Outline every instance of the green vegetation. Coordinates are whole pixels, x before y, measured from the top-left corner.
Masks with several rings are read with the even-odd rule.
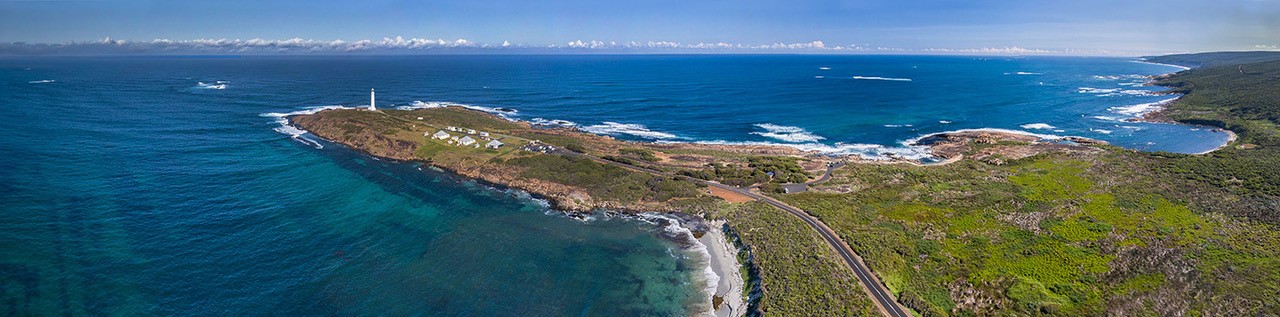
[[[748,168],[738,168],[718,163],[708,164],[709,169],[691,170],[680,171],[682,175],[708,180],[712,180],[734,186],[743,187],[761,183],[804,183],[811,175],[798,164],[798,158],[790,157],[749,157],[748,162]]]
[[[850,186],[857,189],[846,194],[812,192],[779,197],[814,214],[838,232],[866,261],[903,303],[925,316],[1013,314],[1020,315],[1141,315],[1277,313],[1280,305],[1275,296],[1280,290],[1280,238],[1272,226],[1214,214],[1199,213],[1167,198],[1166,189],[1148,171],[1114,169],[1144,154],[1111,150],[1103,156],[1042,155],[1011,162],[1003,167],[968,160],[944,166],[850,165],[826,186]],[[1204,292],[1202,296],[1187,295],[1190,290]]]
[[[764,294],[759,303],[759,308],[765,315],[780,316],[875,316],[879,313],[856,279],[831,248],[811,229],[801,221],[783,211],[762,203],[746,203],[726,207],[721,216],[727,219],[735,231],[754,252],[755,263],[759,265],[761,282]]]
[[[654,163],[659,162],[661,159],[655,155],[653,151],[645,149],[629,148],[623,148],[618,151],[623,155],[632,156],[644,161]]]
[[[554,155],[533,155],[510,160],[505,163],[527,168],[522,176],[578,186],[586,190],[594,197],[607,197],[611,200],[623,202],[642,201],[664,201],[674,198],[697,196],[699,188],[696,184],[672,178],[661,177],[635,172],[618,167],[599,163],[588,159]]]
[[[1237,132],[1240,138],[1236,145],[1207,155],[1195,156],[1164,154],[1153,159],[1158,170],[1191,181],[1181,183],[1182,193],[1227,197],[1220,199],[1205,199],[1201,197],[1186,197],[1200,208],[1272,223],[1280,222],[1280,161],[1280,53],[1268,52],[1236,52],[1183,55],[1151,59],[1163,62],[1193,62],[1210,66],[1182,72],[1159,80],[1158,84],[1171,87],[1174,92],[1186,94],[1165,111],[1168,117],[1177,121],[1221,127]]]

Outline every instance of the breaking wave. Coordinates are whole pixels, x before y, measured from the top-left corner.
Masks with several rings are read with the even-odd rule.
[[[30,81],[27,83],[32,84],[52,83],[57,82],[54,80],[37,80],[33,81]]]
[[[1087,94],[1094,94],[1105,97],[1114,96],[1125,95],[1148,96],[1154,96],[1156,92],[1148,90],[1116,88],[1106,88],[1080,87],[1076,89],[1078,93]]]
[[[649,129],[645,126],[640,124],[629,124],[605,121],[600,124],[580,127],[581,130],[593,133],[600,134],[614,135],[623,134],[652,139],[675,139],[679,136],[669,133],[654,131]]]
[[[1119,114],[1131,116],[1135,117],[1139,117],[1149,113],[1157,111],[1161,109],[1167,104],[1177,99],[1176,97],[1154,102],[1133,105],[1113,107],[1107,109],[1110,111]]]
[[[202,89],[211,89],[222,90],[228,88],[229,81],[217,81],[212,83],[198,82],[195,88]]]
[[[1019,127],[1021,127],[1025,129],[1032,129],[1049,130],[1057,128],[1053,126],[1045,123],[1032,123],[1030,124],[1024,124]]]
[[[337,105],[331,105],[329,106],[313,107],[290,112],[278,113],[263,113],[259,116],[274,118],[279,127],[273,128],[274,131],[287,135],[296,141],[316,147],[318,149],[323,147],[321,143],[302,137],[309,132],[291,124],[287,117],[298,115],[314,114],[324,110],[339,109],[355,109],[357,108]]]
[[[893,78],[889,77],[867,76],[853,76],[852,79],[867,80],[893,81],[897,81],[908,82],[912,81],[912,79],[906,78]]]
[[[450,102],[430,101],[426,102],[422,101],[414,101],[409,105],[395,107],[399,110],[410,110],[434,108],[448,107],[452,106],[465,108],[479,111],[494,114],[509,120],[513,120],[508,116],[518,112],[518,110],[509,108],[497,107],[491,107],[479,106]]]
[[[1155,65],[1177,68],[1181,70],[1189,70],[1192,68],[1178,65],[1160,63],[1152,62],[1144,60],[1137,60],[1132,62],[1137,63]]]
[[[698,303],[690,307],[690,311],[697,310],[706,312],[702,316],[715,316],[714,312],[715,308],[709,300],[716,295],[716,291],[721,277],[717,275],[712,267],[710,250],[698,240],[692,229],[707,230],[706,224],[697,218],[689,217],[687,219],[676,214],[648,212],[636,214],[617,213],[608,210],[604,210],[587,214],[555,210],[544,204],[545,210],[544,214],[565,217],[585,223],[602,220],[619,219],[644,222],[655,226],[658,231],[658,235],[669,241],[675,242],[681,252],[667,252],[673,257],[695,261],[695,267],[701,267],[702,271],[694,273],[694,283],[701,284],[702,290],[708,301]]]
[[[856,155],[863,158],[873,160],[886,160],[896,158],[923,160],[933,158],[927,147],[907,145],[905,141],[901,146],[888,146],[876,144],[857,144],[838,143],[833,145],[814,142],[808,143],[786,143],[751,141],[702,140],[682,143],[717,145],[745,145],[768,146],[781,146],[794,148],[802,151],[813,152],[828,155]],[[681,142],[659,141],[659,143],[681,143]]]
[[[764,132],[750,132],[753,134],[788,142],[816,142],[827,138],[812,133],[802,128],[793,126],[785,126],[766,123],[762,123],[753,125],[767,131]]]
[[[570,127],[577,126],[577,123],[572,122],[572,121],[556,119],[547,119],[539,117],[528,120],[531,124],[545,126],[549,126]]]

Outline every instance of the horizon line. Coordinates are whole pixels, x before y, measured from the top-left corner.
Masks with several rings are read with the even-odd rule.
[[[148,41],[116,40],[109,37],[94,41],[51,43],[15,42],[0,42],[0,56],[187,56],[200,55],[255,56],[259,55],[282,56],[312,55],[319,56],[422,55],[773,55],[777,54],[800,55],[925,55],[948,56],[1091,56],[1134,57],[1189,53],[1191,52],[1142,52],[1095,49],[1058,49],[1026,48],[1015,45],[1000,47],[962,48],[909,48],[877,46],[870,44],[842,44],[829,45],[820,40],[794,43],[745,44],[721,42],[701,42],[688,44],[670,41],[586,41],[578,40],[546,45],[514,44],[508,41],[497,43],[482,43],[460,38],[455,40],[396,37],[374,41],[366,39],[349,42],[340,39],[327,41],[304,39],[296,37],[284,40],[268,40],[257,38],[247,40],[226,38],[185,40],[156,39]]]

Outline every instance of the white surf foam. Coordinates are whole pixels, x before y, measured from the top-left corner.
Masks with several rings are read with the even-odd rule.
[[[37,80],[33,81],[29,81],[28,83],[31,84],[35,84],[52,83],[57,82],[54,80]]]
[[[832,68],[828,67],[822,66],[824,67],[819,67],[820,70],[829,70]]]
[[[414,101],[409,105],[395,107],[399,110],[410,110],[447,107],[454,106],[480,111],[497,115],[505,119],[512,120],[509,116],[518,112],[518,110],[507,108],[502,108],[479,106],[450,102],[432,101]]]
[[[889,77],[867,76],[853,76],[852,79],[867,80],[893,81],[898,81],[909,82],[913,79],[905,78],[893,78]]]
[[[892,128],[909,127],[913,127],[913,125],[911,124],[885,124],[884,127]]]
[[[781,141],[798,143],[801,142],[816,142],[827,138],[812,133],[802,128],[793,126],[785,126],[766,123],[762,123],[753,125],[767,131],[764,132],[750,132],[753,134],[776,139]]]
[[[780,146],[789,147],[804,151],[828,155],[853,155],[872,160],[887,160],[895,157],[918,160],[931,158],[927,147],[919,146],[907,146],[895,147],[876,144],[850,144],[840,143],[833,145],[814,142],[808,143],[786,143],[751,141],[702,140],[701,140],[700,141],[684,142],[661,141],[657,143],[683,143],[717,145],[746,145],[769,146]]]
[[[1033,72],[1028,72],[1018,71],[1020,72],[1006,73],[1003,74],[1007,75],[1040,75],[1043,73]]]
[[[222,90],[227,88],[229,82],[225,81],[217,81],[213,83],[197,82],[196,88],[201,89],[213,89]]]
[[[818,75],[820,76],[814,76],[814,78],[818,79],[822,79],[826,77],[824,76]]]
[[[1119,114],[1135,117],[1140,117],[1144,115],[1161,109],[1168,103],[1177,99],[1176,97],[1154,102],[1133,105],[1113,107],[1107,109],[1110,111]]]
[[[925,134],[907,141],[904,141],[904,144],[912,145],[917,143],[923,139],[935,135],[953,133],[976,132],[993,132],[1014,134],[1032,136],[1046,140],[1055,140],[1065,138],[1066,136],[1036,133],[1018,130],[995,128],[976,128],[974,129],[961,129],[949,131]]]
[[[1151,96],[1155,95],[1155,91],[1136,89],[1110,88],[1079,87],[1078,87],[1076,92],[1084,94],[1094,94],[1105,97],[1113,96],[1126,95],[1147,96]]]
[[[638,220],[657,225],[669,236],[681,238],[687,247],[683,250],[697,255],[698,265],[702,267],[701,280],[696,282],[704,283],[702,287],[707,299],[714,297],[721,277],[717,275],[711,265],[711,255],[707,247],[697,240],[691,230],[682,225],[681,220],[671,215],[656,213],[642,213],[635,216]],[[715,316],[714,308],[708,301],[705,305],[706,312],[705,316]],[[683,258],[689,258],[682,255]]]
[[[624,134],[636,136],[644,138],[655,139],[674,139],[678,138],[675,134],[655,131],[649,129],[643,125],[639,124],[627,124],[607,121],[600,124],[580,127],[584,131],[599,134],[615,135]]]
[[[951,124],[952,122],[953,121],[943,120],[939,120],[938,123],[943,124]]]
[[[1024,124],[1019,127],[1021,127],[1025,129],[1034,129],[1047,130],[1053,129],[1057,128],[1053,126],[1045,123],[1032,123],[1030,124]]]
[[[1151,62],[1144,60],[1136,60],[1138,61],[1133,61],[1133,62],[1145,64],[1156,65],[1170,67],[1177,68],[1180,70],[1189,70],[1192,68],[1178,65],[1167,64],[1161,63]]]
[[[1097,129],[1091,128],[1090,131],[1091,131],[1102,134],[1110,134],[1114,132],[1110,130],[1101,129]]]
[[[549,126],[555,126],[568,127],[577,126],[577,124],[571,121],[555,119],[547,119],[539,117],[529,120],[532,124],[536,125]]]
[[[1130,79],[1150,79],[1150,77],[1145,75],[1131,74],[1124,75],[1096,75],[1092,76],[1093,79],[1098,80],[1103,80],[1112,81]]]
[[[324,110],[337,109],[355,109],[357,108],[337,105],[332,105],[328,106],[313,107],[290,112],[276,113],[263,113],[259,116],[274,118],[279,127],[273,128],[274,131],[287,135],[296,140],[305,144],[311,145],[317,148],[323,148],[323,146],[317,142],[301,137],[309,131],[307,131],[292,125],[288,117],[296,115],[314,114]]]

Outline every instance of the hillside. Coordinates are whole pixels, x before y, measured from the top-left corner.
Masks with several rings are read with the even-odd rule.
[[[1107,315],[1224,316],[1280,314],[1280,237],[1275,226],[1280,223],[1280,154],[1277,150],[1277,114],[1280,110],[1280,55],[1265,53],[1222,53],[1149,58],[1156,62],[1207,66],[1160,78],[1158,82],[1186,95],[1162,113],[1166,119],[1231,129],[1241,136],[1235,144],[1207,155],[1146,153],[1105,146],[1106,151],[1051,153],[998,161],[966,160],[943,166],[871,165],[853,164],[837,172],[832,180],[806,193],[776,196],[822,219],[848,241],[904,304],[924,316],[981,315]]]

